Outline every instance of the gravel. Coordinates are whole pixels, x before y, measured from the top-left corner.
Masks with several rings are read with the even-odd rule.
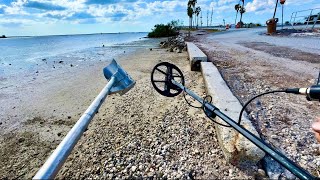
[[[296,56],[291,60],[289,55],[285,57],[275,56],[271,53],[253,49],[243,46],[244,42],[248,43],[253,42],[265,42],[271,44],[277,48],[277,46],[284,46],[288,54],[296,50],[291,47],[297,48],[301,51],[306,51],[305,47],[315,48],[319,48],[320,41],[315,39],[301,38],[295,38],[271,37],[263,35],[259,35],[260,29],[243,30],[220,34],[216,34],[199,37],[195,41],[206,53],[211,61],[216,65],[233,92],[238,98],[240,102],[244,103],[255,95],[268,91],[289,87],[308,87],[314,83],[319,71],[320,61],[306,62]],[[314,175],[319,176],[320,171],[317,158],[320,153],[319,147],[310,128],[312,123],[319,114],[319,102],[308,102],[305,97],[278,93],[279,94],[265,96],[257,99],[249,105],[247,111],[253,123],[261,134],[262,138],[281,151],[294,161]],[[281,175],[291,179],[291,175],[283,170],[281,170]],[[320,53],[319,49],[316,53]]]

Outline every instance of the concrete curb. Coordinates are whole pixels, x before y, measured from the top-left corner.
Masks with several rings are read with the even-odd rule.
[[[190,42],[186,42],[187,46],[188,53],[190,62],[191,70],[192,71],[200,71],[200,62],[207,62],[207,57],[195,44]]]
[[[235,165],[251,165],[255,164],[262,159],[265,155],[265,153],[244,137],[236,131],[231,128],[225,127],[215,124],[215,128],[217,133],[219,144],[224,153],[227,161]],[[201,62],[201,68],[206,88],[207,94],[213,96],[213,104],[217,107],[231,118],[237,121],[242,106],[238,100],[233,94],[221,76],[217,68],[213,64],[212,62]],[[259,137],[259,135],[247,117],[243,115],[241,125],[248,130]],[[216,118],[216,121],[225,124],[220,118]]]

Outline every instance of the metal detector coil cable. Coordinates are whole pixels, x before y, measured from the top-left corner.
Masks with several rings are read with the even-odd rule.
[[[218,123],[212,119],[217,116],[222,119],[222,120],[241,134],[266,153],[300,179],[306,180],[313,179],[319,179],[311,174],[288,158],[283,154],[246,129],[240,125],[241,121],[237,122],[232,119],[222,112],[216,107],[212,103],[212,96],[207,96],[203,99],[193,92],[184,86],[184,77],[180,69],[176,66],[167,62],[163,62],[156,65],[152,71],[151,76],[151,82],[156,91],[162,95],[168,97],[174,97],[178,95],[183,91],[185,93],[189,95],[197,101],[200,102],[205,113],[213,122]],[[278,91],[268,92],[251,99],[247,104],[248,104],[254,99],[263,95],[278,92],[283,92],[297,94],[307,93],[308,95],[308,90],[305,90],[305,88],[296,88],[292,89],[288,89],[284,91]],[[309,95],[310,99],[320,97],[320,86],[309,90],[310,91]],[[159,72],[166,80],[156,79],[159,78],[155,74]],[[178,75],[174,74],[174,71],[179,73]],[[176,78],[180,78],[180,84],[178,81]],[[188,101],[186,102],[191,105]]]

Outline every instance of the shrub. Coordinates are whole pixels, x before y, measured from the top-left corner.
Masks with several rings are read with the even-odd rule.
[[[148,36],[150,38],[163,37],[167,37],[174,36],[179,34],[178,31],[178,22],[176,21],[172,21],[166,25],[164,24],[158,24],[153,27],[155,28],[151,30],[153,31],[149,33]]]

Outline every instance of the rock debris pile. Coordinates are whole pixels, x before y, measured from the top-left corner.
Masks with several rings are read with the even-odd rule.
[[[163,48],[169,48],[167,49],[171,52],[175,52],[180,53],[183,51],[186,51],[187,49],[185,42],[184,37],[183,35],[179,35],[174,37],[169,37],[167,41],[164,41],[160,42],[160,47]]]

